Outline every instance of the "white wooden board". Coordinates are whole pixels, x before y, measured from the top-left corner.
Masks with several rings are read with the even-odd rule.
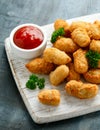
[[[74,117],[89,113],[99,110],[100,110],[100,91],[98,94],[95,98],[89,99],[83,99],[85,100],[75,98],[66,94],[64,87],[65,84],[63,84],[58,87],[56,87],[56,89],[60,90],[61,94],[61,102],[59,106],[54,107],[41,104],[38,100],[37,95],[40,90],[39,89],[33,90],[29,90],[29,89],[25,87],[26,82],[28,79],[30,74],[32,74],[25,68],[25,64],[29,61],[27,60],[25,60],[18,57],[13,53],[11,49],[10,44],[9,38],[6,38],[5,41],[5,48],[10,66],[12,71],[13,76],[15,80],[17,87],[28,110],[32,118],[35,122],[40,124],[43,123],[51,122]],[[91,15],[75,18],[68,20],[66,20],[70,23],[73,21],[81,20],[83,21],[92,22],[95,20],[100,20],[100,14],[94,14],[92,15]],[[53,24],[49,24],[51,25],[42,26],[42,28],[46,31],[48,39],[47,43],[48,45],[46,46],[50,46],[52,44],[49,42],[51,35],[51,34],[53,31]],[[49,81],[48,76],[44,75],[40,75],[38,76],[43,77],[46,79],[46,83],[45,88],[49,88],[51,89],[55,88],[55,87],[50,84]]]

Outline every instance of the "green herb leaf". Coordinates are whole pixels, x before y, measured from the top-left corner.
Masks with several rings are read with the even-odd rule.
[[[37,82],[38,78],[39,77],[33,74],[31,75],[30,75],[29,79],[35,81],[33,82]]]
[[[45,85],[44,86],[45,80],[44,78],[40,78],[39,80],[38,78],[38,83],[37,84],[39,89],[43,89]]]
[[[28,88],[34,90],[32,89],[36,89],[36,84],[37,83],[33,82],[33,79],[32,81],[31,79],[27,81],[26,86]]]
[[[65,33],[64,28],[59,28],[59,29],[54,31],[52,34],[51,39],[52,44],[53,43],[57,40],[58,36],[63,36]]]
[[[32,90],[35,89],[36,89],[37,85],[39,89],[43,89],[45,85],[45,79],[43,78],[37,78],[39,77],[33,74],[29,77],[29,78],[27,82],[26,83],[26,87]]]
[[[88,60],[89,64],[91,68],[97,68],[98,64],[98,62],[100,59],[100,54],[99,53],[95,51],[90,50],[86,53],[86,57]]]

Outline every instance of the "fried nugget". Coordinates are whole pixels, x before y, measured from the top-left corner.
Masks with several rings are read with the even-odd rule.
[[[82,48],[79,49],[73,53],[74,63],[74,67],[76,72],[81,74],[87,72],[88,70],[88,62],[85,55],[86,55],[86,51],[81,49]]]
[[[72,22],[69,28],[70,32],[72,32],[76,29],[78,28],[82,28],[88,30],[86,29],[90,28],[90,23],[82,21],[74,21],[76,22]]]
[[[100,70],[100,61],[99,59],[97,68],[99,68]]]
[[[90,44],[90,45],[89,49],[97,52],[100,53],[100,40],[92,40]]]
[[[97,85],[96,84],[84,83],[81,87],[79,94],[79,98],[83,99],[88,98],[92,98],[96,96],[98,92],[99,89]]]
[[[37,58],[35,59],[34,59],[29,62],[25,65],[28,70],[33,73],[42,74],[48,74],[55,69],[55,65],[52,63],[47,62],[42,58]]]
[[[71,34],[72,39],[78,46],[83,47],[87,47],[90,43],[90,37],[88,35],[86,30],[82,28],[76,28]]]
[[[54,89],[50,90],[41,90],[43,91],[39,92],[38,97],[39,101],[44,104],[48,105],[52,105],[55,106],[59,105],[60,101],[60,92],[58,90]]]
[[[75,71],[74,64],[73,63],[69,63],[68,65],[69,69],[69,75],[67,77],[67,81],[74,80],[80,80],[80,74]]]
[[[89,71],[83,74],[84,77],[86,81],[91,82],[89,83],[94,83],[99,84],[100,82],[100,69],[90,69]]]
[[[88,34],[91,39],[99,40],[100,38],[100,27],[99,26],[95,24],[91,24],[90,28],[87,30]]]
[[[95,20],[93,24],[94,24],[100,28],[100,20]]]
[[[60,28],[64,28],[65,31],[68,30],[69,26],[69,24],[67,23],[68,22],[62,19],[58,19],[54,22],[54,26],[55,30],[56,30]]]
[[[77,97],[78,93],[78,89],[80,89],[80,87],[81,87],[83,83],[81,81],[71,80],[70,81],[66,83],[65,88],[66,92],[70,95]]]
[[[63,82],[66,77],[68,76],[69,72],[69,68],[65,65],[62,65],[58,66],[55,70],[50,73],[50,80],[51,84],[55,85],[56,86]]]
[[[72,53],[78,49],[80,47],[78,45],[74,43],[72,39],[70,38],[69,38],[62,37],[58,39],[53,45],[54,47],[58,49],[67,53]]]
[[[65,87],[66,91],[68,94],[76,97],[82,99],[86,99],[95,97],[97,94],[99,89],[97,85],[96,84],[84,83],[78,81],[72,80],[68,82]]]
[[[53,47],[51,48],[47,48],[44,50],[43,57],[47,62],[53,63],[59,65],[66,64],[70,62],[71,60],[71,58],[64,52],[59,50],[59,49]]]

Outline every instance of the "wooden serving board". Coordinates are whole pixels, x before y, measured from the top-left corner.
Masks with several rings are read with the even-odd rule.
[[[39,75],[37,76],[44,77],[46,81],[45,88],[46,89],[56,89],[60,90],[61,94],[61,102],[59,106],[49,106],[41,104],[38,99],[37,96],[40,90],[38,89],[34,90],[30,90],[25,86],[26,82],[28,79],[30,74],[32,74],[25,68],[25,64],[30,60],[25,60],[18,57],[12,52],[10,45],[9,37],[5,39],[5,48],[8,59],[11,69],[12,73],[16,83],[16,85],[28,110],[30,114],[30,115],[35,122],[39,124],[56,121],[64,119],[66,119],[78,116],[96,111],[100,110],[100,90],[96,97],[91,99],[87,99],[81,100],[83,99],[78,99],[74,97],[67,95],[64,88],[65,84],[66,83],[64,83],[57,87],[51,85],[49,81],[49,76],[45,75]],[[67,20],[70,24],[73,21],[82,20],[80,21],[92,22],[95,20],[100,20],[100,14],[94,14],[92,15],[84,16]],[[50,39],[52,33],[54,29],[52,24],[44,26],[42,26],[42,27],[46,33],[48,38],[47,44],[47,48],[49,46],[51,46]]]

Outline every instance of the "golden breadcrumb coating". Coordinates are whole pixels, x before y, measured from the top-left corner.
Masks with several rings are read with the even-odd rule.
[[[74,21],[76,22],[72,22],[69,28],[70,32],[72,32],[76,29],[78,28],[82,28],[88,30],[86,29],[90,28],[90,23],[82,21]]]
[[[60,28],[64,28],[65,31],[69,29],[69,24],[67,23],[68,22],[62,19],[58,19],[54,22],[54,26],[55,30],[59,29]]]
[[[92,40],[90,44],[90,45],[89,49],[97,52],[100,53],[100,40]]]
[[[36,58],[30,61],[25,65],[28,70],[33,73],[42,74],[48,74],[55,69],[55,65],[52,63],[47,62],[42,58]]]
[[[78,49],[80,47],[78,45],[74,43],[72,39],[70,38],[69,38],[62,37],[58,39],[53,45],[54,47],[58,49],[67,53],[72,53]]]
[[[90,37],[88,35],[87,31],[85,29],[81,28],[76,28],[71,34],[71,36],[74,42],[81,47],[87,47],[90,43]]]
[[[100,20],[95,20],[93,24],[94,24],[100,28]]]
[[[88,62],[85,55],[86,55],[86,51],[81,49],[82,48],[79,49],[73,53],[74,63],[74,67],[76,72],[81,73],[81,74],[87,72],[88,70]]]
[[[88,34],[91,39],[99,40],[100,38],[100,27],[99,26],[95,24],[91,24],[89,29],[87,30]]]
[[[89,71],[83,74],[86,81],[91,82],[89,83],[94,83],[99,84],[100,82],[100,69],[90,69]]]
[[[97,85],[96,84],[84,83],[78,81],[72,80],[68,82],[65,87],[66,91],[68,94],[76,97],[82,99],[86,99],[95,97],[97,94],[99,89]]]
[[[65,88],[66,92],[70,95],[77,97],[78,93],[78,89],[82,86],[83,83],[81,81],[71,80],[70,81],[66,83]]]
[[[80,80],[80,74],[75,71],[74,64],[73,63],[69,63],[68,65],[69,69],[69,75],[67,77],[67,81],[74,80]]]
[[[48,105],[52,105],[55,106],[59,105],[60,101],[60,92],[59,91],[55,89],[50,89],[52,90],[41,90],[43,91],[39,92],[38,97],[39,101],[44,104]]]
[[[97,68],[99,68],[100,70],[100,61],[99,59]]]
[[[63,82],[66,77],[67,77],[69,73],[69,69],[68,66],[64,65],[59,65],[61,66],[58,66],[55,70],[50,73],[50,80],[51,84],[55,85],[56,86]]]
[[[43,57],[47,62],[54,63],[54,64],[61,65],[69,63],[71,60],[71,58],[64,52],[59,50],[59,49],[53,47],[51,48],[47,48],[44,50]]]

